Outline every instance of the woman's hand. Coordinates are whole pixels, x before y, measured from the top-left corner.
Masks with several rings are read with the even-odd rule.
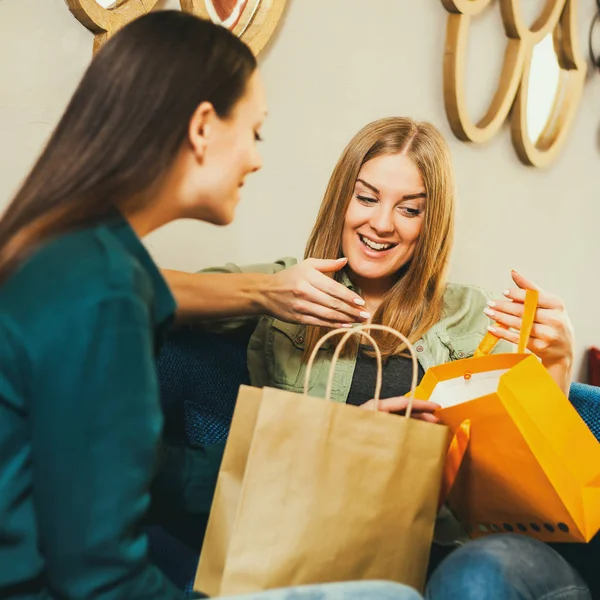
[[[264,292],[263,305],[268,313],[284,321],[312,325],[331,327],[338,327],[368,320],[371,315],[364,310],[365,302],[361,297],[325,274],[336,272],[346,265],[347,259],[343,258],[335,260],[307,259],[296,265],[271,276],[269,285]]]
[[[505,291],[506,300],[490,301],[484,312],[497,323],[511,329],[504,329],[492,326],[488,329],[497,337],[518,344],[524,309],[525,289],[539,290],[539,299],[534,322],[527,348],[537,355],[566,395],[568,395],[571,381],[574,349],[574,337],[571,323],[562,300],[557,296],[543,291],[533,283],[515,271],[511,272],[515,287]]]
[[[287,322],[330,327],[349,326],[354,323],[367,321],[371,316],[365,309],[365,301],[358,295],[325,274],[335,272],[346,266],[347,258],[336,260],[308,259],[290,268],[274,274],[244,272],[190,273],[168,270],[161,271],[177,301],[178,308],[177,317],[184,322],[225,319],[241,316],[262,315],[268,314]]]
[[[439,423],[440,419],[431,413],[442,407],[436,403],[422,400],[414,399],[411,414],[411,418],[417,419],[433,423]],[[409,400],[407,396],[399,396],[380,400],[379,405],[379,411],[398,414],[404,414],[408,405]],[[369,410],[374,410],[375,400],[370,400],[359,407]]]

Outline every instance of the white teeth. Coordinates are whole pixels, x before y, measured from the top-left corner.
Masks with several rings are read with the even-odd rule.
[[[362,242],[370,248],[374,250],[381,251],[391,248],[394,244],[389,243],[387,244],[383,244],[377,243],[361,235],[359,235]]]

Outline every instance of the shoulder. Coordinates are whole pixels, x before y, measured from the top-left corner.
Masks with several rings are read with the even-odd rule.
[[[24,318],[32,314],[60,316],[75,311],[78,307],[116,296],[135,299],[151,285],[147,274],[138,262],[106,227],[100,226],[62,236],[50,242],[31,256],[3,286],[0,292],[0,305],[14,315]]]
[[[450,355],[439,358],[435,364],[471,356],[487,332],[487,328],[492,324],[490,318],[483,312],[489,300],[496,298],[495,294],[478,286],[449,283],[444,294],[444,305],[442,318],[425,336],[439,346],[439,342],[448,349]],[[499,339],[492,352],[508,353],[513,351],[513,347],[510,343]]]
[[[223,273],[227,274],[240,273],[255,273],[271,275],[292,267],[298,263],[298,259],[291,257],[286,257],[271,263],[263,263],[247,265],[239,265],[235,263],[228,263],[219,267],[212,267],[201,270],[200,273]]]
[[[442,315],[440,319],[424,336],[424,340],[429,348],[430,354],[428,367],[472,356],[486,333],[491,321],[483,311],[488,301],[494,296],[478,286],[448,283],[444,294]]]
[[[488,301],[495,296],[479,286],[449,283],[444,294],[443,314],[438,326],[452,335],[464,335],[475,334],[483,336],[490,323],[490,319],[483,312]]]
[[[461,312],[470,312],[477,309],[483,310],[487,302],[494,297],[493,293],[478,286],[453,283],[448,283],[444,295],[444,314],[448,316],[454,313]]]
[[[99,285],[103,288],[118,292],[133,290],[148,278],[147,274],[135,256],[131,253],[108,227],[100,226],[89,230],[68,235],[55,243],[54,247],[47,248],[47,255],[39,258],[47,260],[54,254],[64,265],[69,265],[69,269],[63,272],[65,281],[93,286]]]

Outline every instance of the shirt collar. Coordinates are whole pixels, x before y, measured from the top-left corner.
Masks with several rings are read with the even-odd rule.
[[[142,242],[129,223],[119,212],[107,223],[108,227],[130,255],[136,259],[148,275],[153,287],[152,309],[154,322],[156,326],[162,325],[171,320],[176,310],[177,305],[172,293],[160,271]]]

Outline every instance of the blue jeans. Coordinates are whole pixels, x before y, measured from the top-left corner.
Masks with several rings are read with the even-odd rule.
[[[403,585],[393,583],[376,581],[372,582],[365,581],[363,582],[353,582],[304,586],[258,593],[240,596],[235,596],[241,600],[372,600],[422,600],[422,596],[413,589]]]
[[[425,596],[427,600],[591,600],[590,591],[578,574],[557,552],[547,545],[534,539],[515,534],[499,534],[469,542],[455,550],[435,569],[429,580]]]

